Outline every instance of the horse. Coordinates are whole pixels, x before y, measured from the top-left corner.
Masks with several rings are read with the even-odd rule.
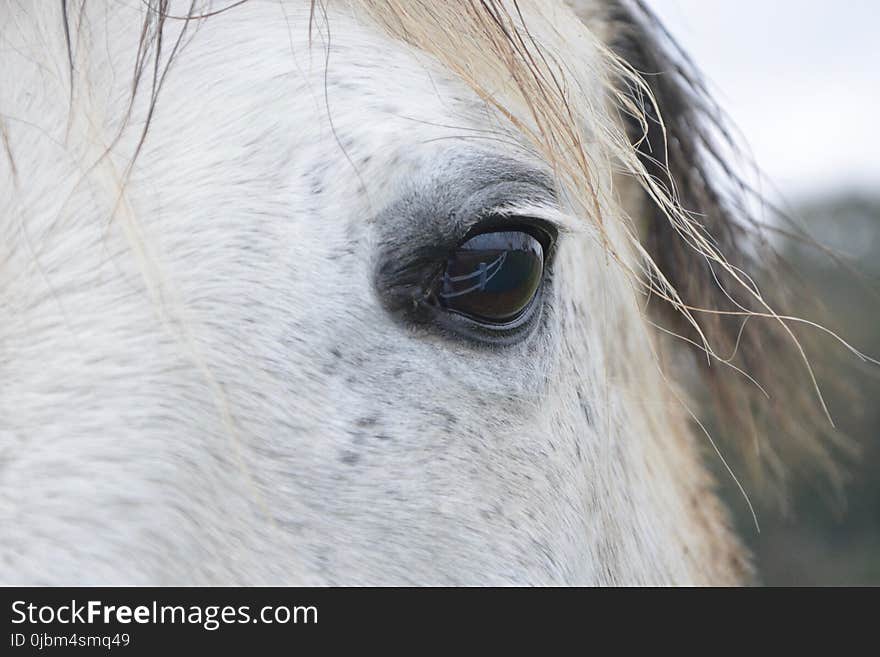
[[[791,321],[763,291],[773,264],[755,233],[744,186],[727,159],[731,136],[696,70],[644,4],[627,0],[464,0],[457,2],[374,0],[93,3],[0,4],[0,381],[0,570],[4,584],[593,585],[739,584],[753,581],[753,567],[717,491],[713,462],[728,464],[729,444],[717,444],[701,409],[707,403],[749,450],[762,401],[811,453],[826,449],[796,430],[821,412]],[[786,460],[776,440],[760,445],[772,469]]]

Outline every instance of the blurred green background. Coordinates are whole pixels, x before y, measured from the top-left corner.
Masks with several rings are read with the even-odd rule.
[[[880,22],[880,2],[845,0],[832,4],[822,0],[739,0],[735,3],[700,0],[645,0],[701,69],[716,99],[736,126],[749,153],[765,175],[759,187],[822,244],[847,256],[854,272],[838,266],[825,254],[793,243],[776,245],[829,310],[821,321],[867,355],[880,359],[880,153],[876,128],[880,91],[880,41],[875,33]],[[848,463],[849,483],[838,497],[815,476],[796,479],[790,489],[789,514],[781,514],[779,505],[761,497],[759,484],[742,475],[756,508],[762,532],[757,534],[746,504],[724,472],[718,478],[744,540],[754,551],[761,581],[770,585],[880,585],[880,367],[866,365],[828,338],[810,358],[825,369],[819,381],[837,426],[861,446],[862,454]],[[843,381],[855,388],[861,403],[834,390],[833,380]],[[773,440],[772,428],[765,438]]]
[[[828,349],[811,357],[821,359],[827,370],[824,377],[840,377],[854,388],[855,397],[826,388],[826,400],[837,427],[859,445],[861,453],[843,462],[848,478],[841,497],[808,476],[795,480],[789,491],[790,503],[785,512],[776,501],[752,495],[762,530],[758,533],[741,495],[721,473],[722,491],[735,515],[739,533],[754,552],[760,583],[771,585],[880,585],[880,366],[866,364],[830,340],[821,342]],[[845,257],[847,266],[841,266],[826,254],[794,242],[782,247],[782,252],[820,297],[828,310],[828,325],[865,354],[880,359],[880,196],[872,197],[863,192],[839,193],[802,201],[793,210],[812,238]]]

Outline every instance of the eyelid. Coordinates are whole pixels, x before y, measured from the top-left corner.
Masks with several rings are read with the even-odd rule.
[[[482,213],[483,217],[498,217],[510,220],[512,225],[518,220],[526,218],[535,219],[551,228],[560,235],[574,233],[583,231],[584,227],[581,221],[563,212],[552,204],[525,202],[527,203],[513,203],[491,208]],[[478,220],[471,228],[479,227],[480,223]]]

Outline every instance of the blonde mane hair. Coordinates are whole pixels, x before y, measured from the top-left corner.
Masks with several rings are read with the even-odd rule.
[[[710,394],[715,426],[742,446],[742,463],[771,475],[763,481],[784,481],[789,464],[813,464],[836,477],[834,452],[848,446],[835,430],[809,357],[808,341],[827,330],[786,310],[797,299],[780,276],[785,264],[773,253],[765,223],[755,210],[757,195],[725,160],[737,151],[735,141],[697,72],[639,0],[607,0],[602,10],[588,9],[575,0],[466,0],[458,4],[423,0],[312,0],[310,29],[316,41],[333,37],[326,6],[339,2],[392,37],[439,61],[517,129],[535,155],[551,166],[562,198],[599,233],[610,259],[622,267],[645,302],[646,323],[657,328],[657,337],[670,335],[688,342],[700,356],[694,362]],[[183,20],[188,25],[234,9],[242,0],[220,7],[193,2],[185,15],[170,13],[168,0],[150,0],[140,38],[131,94],[149,94],[151,106],[158,102],[164,76],[187,37],[185,27],[173,43],[163,43],[163,28],[168,20]],[[78,9],[65,1],[65,33],[71,45]],[[607,207],[626,210],[607,216]],[[150,129],[148,115],[140,143]],[[763,439],[772,426],[773,440]],[[636,201],[626,194],[637,188]],[[601,62],[593,69],[585,62]]]

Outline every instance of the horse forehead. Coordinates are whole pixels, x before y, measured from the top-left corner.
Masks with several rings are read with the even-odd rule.
[[[333,139],[320,142],[326,152],[330,148],[350,156],[353,148],[381,150],[401,141],[420,144],[451,138],[490,143],[490,132],[505,132],[501,140],[495,136],[492,148],[503,149],[523,140],[472,88],[425,51],[392,38],[377,25],[335,4],[315,17],[308,2],[291,4],[247,3],[235,9],[234,20],[208,20],[199,25],[197,35],[183,49],[171,72],[179,84],[226,109],[199,114],[198,121],[230,123],[228,115],[242,110],[253,114],[240,120],[237,129],[253,132],[270,123],[282,122],[284,115],[296,123],[296,134],[326,136],[332,133]],[[581,17],[601,16],[604,3],[590,0],[575,3]],[[605,21],[596,18],[589,26],[600,32]],[[493,66],[492,62],[473,62],[476,68]],[[189,99],[193,94],[177,93],[176,97]],[[578,57],[597,53],[579,50]]]
[[[346,218],[346,237],[352,242],[363,239],[366,221],[402,192],[401,186],[435,186],[443,178],[431,174],[443,167],[454,168],[473,151],[489,152],[506,158],[515,168],[519,162],[536,171],[549,168],[519,130],[450,70],[424,51],[390,37],[378,26],[334,5],[315,20],[307,3],[286,5],[281,21],[278,6],[268,3],[247,3],[235,9],[235,20],[207,20],[179,55],[164,85],[145,149],[154,153],[151,175],[171,207],[175,195],[192,198],[189,181],[200,176],[222,181],[249,171],[278,181],[280,189],[298,177],[297,193],[289,197],[317,218]],[[192,161],[192,176],[181,176],[165,167],[165,161]],[[598,15],[600,2],[580,3]],[[208,161],[210,151],[228,154]],[[365,211],[351,211],[359,203]]]
[[[277,6],[271,3],[246,3],[235,10],[235,21],[205,21],[174,63],[174,74],[184,78],[198,90],[237,98],[269,92],[279,102],[290,102],[292,93],[313,112],[339,115],[343,124],[334,127],[347,127],[345,114],[393,113],[395,104],[429,112],[438,105],[448,108],[451,100],[474,100],[473,93],[428,55],[385,34],[379,27],[333,5],[318,20],[311,15],[307,3],[288,5],[281,22]],[[370,127],[381,135],[388,135],[379,125]],[[363,118],[353,120],[363,125]]]

